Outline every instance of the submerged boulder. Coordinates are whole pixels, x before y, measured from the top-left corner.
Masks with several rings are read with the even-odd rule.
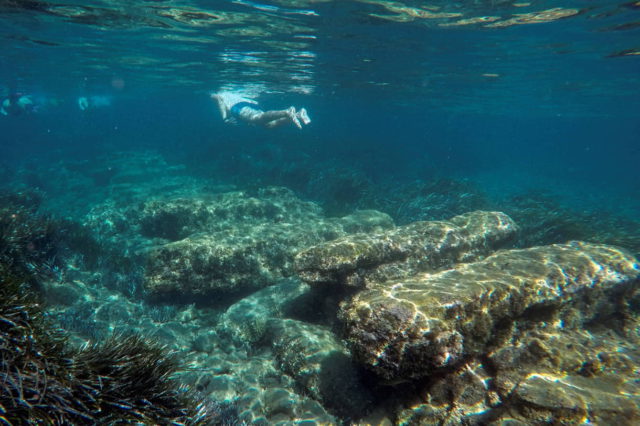
[[[291,190],[279,187],[267,187],[258,190],[254,195],[243,191],[236,191],[190,198],[156,199],[147,200],[136,208],[135,222],[139,223],[141,234],[149,238],[160,238],[176,241],[200,232],[214,232],[232,229],[239,226],[251,226],[272,223],[297,223],[307,220],[316,220],[321,217],[321,208],[313,203],[300,200]]]
[[[457,265],[452,269],[434,273],[423,273],[404,279],[375,283],[343,305],[340,315],[345,327],[346,337],[356,359],[385,379],[395,380],[423,377],[443,367],[453,366],[470,357],[477,356],[508,341],[515,334],[519,323],[562,320],[568,325],[578,326],[600,315],[624,309],[625,302],[621,295],[637,288],[640,283],[640,269],[635,258],[622,250],[609,246],[575,242],[570,244],[546,246],[498,252],[479,262]]]
[[[279,280],[292,274],[291,262],[296,248],[316,240],[317,236],[311,232],[307,234],[288,224],[261,224],[248,227],[238,227],[232,232],[223,231],[207,234],[197,234],[184,239],[159,246],[148,253],[144,285],[150,295],[164,299],[177,295],[189,298],[198,298],[224,293],[240,293],[258,290],[273,284]]]
[[[335,283],[346,286],[365,287],[372,283],[411,275],[421,271],[432,271],[440,268],[453,266],[455,263],[473,261],[492,252],[510,242],[516,236],[517,226],[507,215],[499,212],[476,211],[455,217],[447,221],[416,222],[408,225],[381,232],[365,234],[361,233],[350,235],[309,248],[298,253],[295,259],[295,267],[302,279],[311,284]]]
[[[145,271],[144,288],[153,298],[183,300],[195,299],[225,293],[246,293],[266,287],[294,274],[293,259],[296,252],[303,248],[346,235],[350,232],[377,232],[394,226],[389,215],[371,210],[359,211],[342,218],[324,218],[315,204],[299,200],[289,189],[272,187],[260,190],[255,198],[241,192],[221,194],[209,200],[199,199],[178,199],[166,202],[150,201],[145,204],[137,219],[141,232],[149,238],[161,239],[158,244],[146,251],[147,266]]]
[[[270,342],[279,368],[294,379],[299,386],[308,394],[328,408],[335,414],[343,418],[358,418],[367,412],[373,400],[372,394],[361,380],[359,367],[353,361],[347,348],[328,328],[295,320],[274,318],[269,323],[267,338]]]
[[[538,322],[535,327],[520,327],[519,332],[507,343],[478,357],[413,384],[418,388],[412,395],[419,395],[410,407],[400,408],[396,421],[400,424],[523,424],[599,424],[634,425],[640,422],[640,373],[636,367],[640,362],[640,331],[637,312],[631,315],[626,311],[624,323],[617,323],[618,313],[591,322],[582,327],[566,327],[563,321]]]

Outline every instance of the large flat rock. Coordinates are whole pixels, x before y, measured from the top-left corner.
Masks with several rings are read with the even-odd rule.
[[[532,374],[516,389],[515,396],[520,404],[529,406],[531,410],[552,413],[553,417],[576,422],[589,418],[595,420],[594,424],[638,424],[640,411],[638,406],[639,400],[636,386],[632,386],[620,376],[611,374],[600,377],[584,377],[575,375]]]
[[[450,267],[457,263],[472,261],[487,255],[511,241],[517,232],[517,225],[506,215],[499,212],[476,211],[455,217],[448,221],[417,222],[385,231],[365,234],[361,233],[346,236],[314,246],[300,252],[296,256],[294,265],[301,278],[312,285],[331,283],[365,288],[369,283],[408,276],[423,271],[431,271],[445,267]]]
[[[509,340],[516,330],[515,323],[519,321],[551,321],[561,319],[561,312],[575,308],[566,319],[576,326],[600,314],[622,308],[624,292],[636,289],[639,283],[640,271],[636,259],[621,249],[609,246],[575,242],[568,244],[498,252],[481,261],[457,265],[451,269],[435,273],[422,273],[406,279],[371,284],[371,288],[360,292],[341,307],[340,318],[344,323],[346,336],[355,358],[385,379],[415,378],[424,376],[440,368],[455,365],[465,358],[478,355]]]
[[[358,211],[341,218],[324,218],[315,204],[298,200],[291,192],[281,188],[264,188],[254,198],[240,192],[220,194],[212,199],[178,199],[167,201],[149,201],[137,210],[137,229],[157,244],[145,250],[146,266],[143,285],[148,294],[154,298],[176,301],[202,300],[223,294],[251,292],[275,284],[281,279],[295,274],[293,267],[294,255],[301,249],[354,232],[374,232],[393,227],[393,221],[388,215],[372,210]]]
[[[291,261],[295,247],[302,245],[309,240],[313,241],[314,235],[301,233],[287,224],[260,224],[243,228],[237,227],[234,232],[217,232],[209,234],[197,234],[178,241],[162,245],[152,250],[148,254],[144,285],[146,290],[152,296],[165,299],[178,295],[196,298],[211,296],[222,293],[232,293],[253,291],[266,287],[291,274]]]

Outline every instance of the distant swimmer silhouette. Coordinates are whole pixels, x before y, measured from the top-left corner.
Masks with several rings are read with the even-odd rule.
[[[21,115],[24,113],[30,113],[35,111],[35,105],[31,97],[17,92],[12,92],[8,97],[4,99],[0,107],[0,113],[3,115],[15,115],[13,116]]]
[[[78,106],[80,110],[84,111],[96,108],[105,107],[110,106],[112,102],[110,97],[106,96],[82,96],[77,99]]]
[[[303,125],[308,125],[311,121],[305,108],[302,108],[297,111],[293,106],[282,110],[269,110],[265,111],[260,108],[258,102],[239,93],[224,91],[211,94],[211,98],[216,101],[223,120],[228,123],[236,123],[240,121],[249,124],[258,125],[269,128],[277,127],[288,123],[292,123],[301,130]]]

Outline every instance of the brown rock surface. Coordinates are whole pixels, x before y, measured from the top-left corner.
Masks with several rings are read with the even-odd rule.
[[[417,222],[390,230],[376,233],[350,235],[311,247],[298,253],[295,259],[295,267],[302,279],[311,284],[334,283],[358,287],[385,280],[403,277],[422,271],[431,271],[444,267],[451,267],[455,263],[475,260],[490,253],[509,242],[515,235],[518,226],[506,215],[498,212],[477,211],[454,217],[448,221]]]
[[[422,377],[440,368],[453,366],[470,356],[477,356],[508,341],[517,331],[518,323],[563,320],[575,327],[585,323],[596,316],[626,309],[622,296],[638,288],[640,273],[636,259],[627,253],[614,247],[575,242],[568,244],[498,252],[482,261],[458,265],[452,269],[436,273],[422,273],[406,279],[375,284],[358,294],[342,307],[340,316],[345,326],[346,336],[355,357],[383,378],[396,380]]]

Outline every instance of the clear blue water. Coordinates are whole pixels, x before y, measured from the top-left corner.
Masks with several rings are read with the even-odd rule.
[[[300,199],[317,201],[329,214],[344,215],[365,207],[383,210],[400,224],[415,220],[447,218],[466,211],[465,190],[490,202],[473,207],[503,210],[526,222],[533,235],[520,245],[561,242],[586,233],[536,229],[537,216],[509,197],[543,193],[556,197],[548,215],[557,210],[583,224],[593,219],[592,228],[637,254],[640,249],[640,17],[640,2],[605,1],[512,1],[260,0],[76,1],[0,0],[0,99],[14,92],[30,95],[39,106],[33,113],[0,117],[0,190],[38,186],[55,214],[95,225],[102,216],[83,216],[109,196],[97,177],[94,188],[82,181],[74,187],[60,170],[103,176],[110,159],[124,152],[158,152],[169,164],[184,166],[187,175],[210,180],[212,186],[240,189],[279,185],[291,188]],[[274,129],[224,123],[208,94],[223,88],[245,88],[260,94],[258,99],[264,108],[306,107],[313,122],[300,130],[292,126]],[[460,186],[436,185],[437,207],[401,199],[415,193],[415,183],[459,182]],[[79,96],[108,96],[110,105],[82,112],[77,102]],[[113,273],[111,289],[130,279]],[[147,199],[167,195],[150,192]],[[94,315],[93,304],[84,310]]]
[[[138,146],[157,147],[181,155],[216,146],[223,141],[242,145],[273,143],[311,155],[347,157],[369,165],[376,173],[406,174],[427,167],[438,174],[476,179],[501,191],[498,184],[570,187],[614,195],[638,194],[637,164],[640,157],[640,60],[638,55],[611,56],[640,47],[639,6],[605,1],[532,2],[529,6],[514,7],[512,2],[460,2],[310,1],[261,2],[221,1],[72,2],[6,1],[0,5],[0,81],[6,94],[12,89],[57,102],[28,117],[2,117],[2,159],[7,162],[58,155],[92,156],[96,151]],[[262,88],[261,100],[266,107],[307,106],[314,123],[303,131],[230,128],[222,123],[206,94],[224,85]],[[504,21],[517,14],[556,8],[575,8],[578,14],[557,21],[489,28],[483,25],[445,26],[464,18],[495,16]],[[409,7],[433,6],[462,16],[436,19],[408,18],[398,11],[398,5]],[[113,95],[113,107],[83,115],[74,100],[81,95]]]

